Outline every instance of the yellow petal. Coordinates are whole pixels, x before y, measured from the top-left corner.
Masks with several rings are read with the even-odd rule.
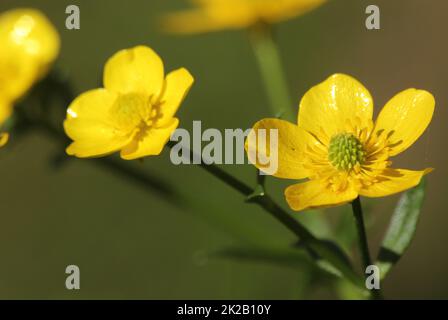
[[[391,145],[391,149],[390,156],[396,155],[410,147],[422,134],[430,123],[434,112],[435,104],[435,98],[428,92],[423,90],[409,89],[399,93],[395,96],[384,106],[377,119],[375,127],[375,132],[383,131],[383,134],[390,134],[389,141]]]
[[[14,101],[24,95],[31,87],[38,78],[38,65],[31,60],[32,59],[25,58],[20,54],[15,54],[13,60],[9,57],[5,55],[5,51],[3,54],[0,47],[0,95],[10,101]]]
[[[174,115],[182,102],[188,93],[194,81],[194,79],[190,73],[184,68],[182,68],[171,72],[168,74],[165,80],[165,86],[164,90],[160,99],[161,107],[160,105],[161,119],[158,121],[157,126],[164,126],[168,124],[171,120]]]
[[[83,126],[83,122],[91,122],[101,124],[105,126],[113,126],[109,114],[112,107],[118,96],[118,95],[105,89],[95,89],[86,92],[78,96],[70,105],[67,110],[65,123],[67,135],[74,140],[76,139],[90,136],[90,132],[80,135],[77,126],[79,125]]]
[[[350,186],[344,191],[335,192],[328,188],[326,188],[326,184],[324,181],[316,180],[310,180],[310,181],[289,186],[285,191],[285,197],[291,209],[298,211],[315,208],[337,206],[347,203],[355,199],[358,195],[356,191]]]
[[[335,134],[345,130],[347,122],[358,123],[365,127],[371,121],[373,112],[373,100],[368,90],[359,82],[355,79],[347,75],[341,74],[335,74],[323,82],[312,88],[305,94],[300,103],[298,119],[299,126],[319,137],[323,129],[330,137]]]
[[[251,1],[258,8],[256,8],[262,20],[274,23],[285,20],[300,16],[318,7],[327,1],[325,0],[266,0],[262,1]]]
[[[9,134],[7,133],[1,133],[0,131],[0,147],[2,147],[8,142],[9,138]]]
[[[253,141],[253,150],[248,150],[248,140],[246,140],[246,151],[248,152],[249,158],[257,168],[264,172],[266,172],[266,161],[259,162],[259,157],[276,159],[271,149],[271,130],[278,130],[278,142],[273,141],[272,146],[277,153],[278,157],[277,170],[273,175],[278,178],[295,179],[301,179],[307,177],[309,173],[303,166],[304,157],[303,153],[306,149],[307,143],[311,143],[312,137],[298,126],[283,120],[271,118],[272,119],[264,119],[258,122],[253,126],[252,131],[255,133],[256,141]],[[260,149],[258,141],[266,141],[266,146]],[[259,129],[264,129],[264,136],[260,136],[261,131]],[[269,175],[272,172],[267,172]]]
[[[0,97],[0,126],[9,118],[12,113],[13,109],[12,104],[8,103],[5,99],[1,99]]]
[[[72,102],[67,111],[67,117],[64,123],[64,128],[66,133],[74,142],[67,148],[66,152],[70,155],[74,155],[78,157],[89,157],[102,156],[116,151],[120,149],[129,142],[132,137],[132,132],[120,132],[114,125],[109,116],[109,111],[118,96],[104,89],[97,89],[86,92]]]
[[[125,145],[129,143],[130,139],[124,140],[117,140],[113,139],[105,141],[107,140],[85,141],[75,141],[69,145],[66,149],[66,153],[71,156],[75,156],[79,158],[93,158],[106,156],[111,154],[121,149]]]
[[[359,192],[361,195],[369,197],[381,197],[390,195],[401,192],[410,188],[414,187],[420,183],[422,177],[426,174],[432,171],[432,169],[426,169],[422,171],[416,171],[401,169],[393,169],[389,168],[391,169],[386,169],[381,177],[379,177],[379,181],[370,186],[362,188]]]
[[[120,93],[129,93],[134,92],[143,93],[148,96],[152,96],[157,100],[163,87],[164,75],[164,68],[162,60],[153,50],[148,47],[142,46],[138,46],[131,49],[126,49],[120,51],[110,58],[106,64],[104,71],[104,85],[106,89]]]
[[[222,1],[218,3],[217,0],[215,4],[212,3],[201,8],[188,10],[181,12],[166,15],[162,21],[162,27],[163,31],[171,33],[186,34],[209,32],[227,29],[238,29],[246,27],[254,23],[256,20],[255,12],[251,11],[246,4],[229,4]]]
[[[172,118],[171,122],[165,127],[157,128],[150,128],[147,132],[138,133],[136,137],[126,146],[121,150],[121,157],[126,160],[133,160],[135,159],[153,155],[159,155],[168,141],[171,135],[177,127],[180,121],[176,118]]]

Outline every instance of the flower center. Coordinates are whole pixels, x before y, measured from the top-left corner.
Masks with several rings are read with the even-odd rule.
[[[365,157],[365,152],[361,143],[353,134],[347,133],[341,133],[332,137],[330,141],[330,145],[328,151],[328,158],[332,165],[339,170],[350,171],[355,165],[364,163]]]
[[[131,93],[131,94],[120,95],[115,102],[110,112],[116,123],[121,129],[131,131],[144,122],[149,119],[150,111],[151,113],[152,106],[148,99],[144,95]]]

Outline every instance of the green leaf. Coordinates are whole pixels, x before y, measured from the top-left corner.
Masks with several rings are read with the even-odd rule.
[[[416,228],[419,218],[424,198],[426,182],[426,180],[422,179],[421,183],[416,187],[403,194],[398,203],[392,216],[390,224],[380,250],[376,264],[379,266],[381,273],[381,279],[384,279],[387,274],[390,270],[399,260],[409,246],[415,234]]]

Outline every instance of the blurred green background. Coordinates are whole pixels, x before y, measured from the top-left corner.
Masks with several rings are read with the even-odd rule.
[[[309,275],[306,269],[210,258],[207,252],[233,245],[250,242],[273,242],[289,246],[295,238],[260,208],[243,203],[243,197],[195,166],[175,166],[170,163],[167,150],[162,156],[127,164],[156,175],[202,205],[204,209],[193,212],[178,209],[160,196],[97,165],[94,161],[73,159],[57,170],[50,165],[51,159],[61,151],[58,144],[38,131],[0,151],[0,254],[0,298],[79,299],[83,298],[164,299],[284,299],[337,297],[329,285],[305,287]],[[394,161],[395,166],[416,169],[435,167],[435,171],[429,176],[428,193],[415,239],[409,250],[382,285],[387,298],[448,298],[448,254],[446,249],[448,216],[444,204],[447,187],[447,152],[445,147],[448,94],[446,88],[448,45],[446,41],[446,17],[448,2],[440,0],[423,1],[419,0],[335,0],[306,16],[280,24],[276,30],[292,98],[297,102],[307,89],[336,72],[350,73],[365,84],[375,98],[376,112],[397,92],[410,87],[426,89],[435,95],[437,103],[435,115],[429,129],[411,149]],[[267,101],[249,43],[244,31],[230,31],[188,37],[172,36],[161,33],[156,26],[160,15],[187,6],[182,0],[77,0],[1,0],[0,11],[18,7],[33,7],[43,10],[58,28],[62,38],[62,49],[56,68],[71,76],[76,94],[98,86],[105,60],[118,50],[140,44],[149,45],[163,57],[167,71],[186,66],[197,80],[180,111],[181,127],[190,128],[193,120],[202,120],[204,127],[223,128],[248,128],[260,118],[269,116]],[[376,252],[398,196],[363,202],[372,210],[375,227],[368,231],[372,252]],[[351,214],[345,207],[324,212],[293,213],[301,219],[309,220],[312,215],[322,215],[329,223],[329,230],[317,230],[320,234],[332,236],[338,221]],[[366,31],[364,9],[373,2],[381,8],[381,31]],[[65,266],[77,264],[81,270],[81,291],[70,291],[65,288]],[[65,7],[72,3],[81,8],[81,29],[70,31],[65,28]],[[253,166],[224,166],[223,168],[253,185],[255,178]],[[293,182],[268,179],[268,191],[285,207],[283,188]]]

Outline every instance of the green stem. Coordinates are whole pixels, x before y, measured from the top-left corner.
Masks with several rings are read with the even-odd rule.
[[[370,256],[365,227],[362,208],[359,196],[352,203],[352,208],[356,224],[358,234],[359,248],[363,264],[364,270],[373,263]]]
[[[256,59],[268,97],[270,103],[271,111],[274,116],[283,118],[288,120],[292,120],[296,117],[293,112],[293,106],[288,91],[288,86],[285,80],[283,69],[280,56],[277,45],[273,39],[271,30],[269,25],[260,23],[251,28],[249,31],[250,38]]]
[[[317,240],[303,225],[284,210],[267,195],[264,195],[259,197],[255,197],[250,201],[257,204],[268,212],[288,229],[295,234],[298,238],[306,243],[306,241]],[[239,192],[246,197],[249,197],[253,192],[253,188],[231,175],[215,165],[207,165],[202,161],[198,165],[203,169],[226,184]],[[170,149],[177,143],[171,141],[167,145]]]
[[[365,226],[362,207],[360,197],[357,197],[352,203],[352,208],[358,234],[359,247],[360,253],[362,259],[364,270],[365,271],[368,266],[372,265],[372,260],[370,254]],[[372,295],[374,299],[382,299],[380,290],[372,289]]]

